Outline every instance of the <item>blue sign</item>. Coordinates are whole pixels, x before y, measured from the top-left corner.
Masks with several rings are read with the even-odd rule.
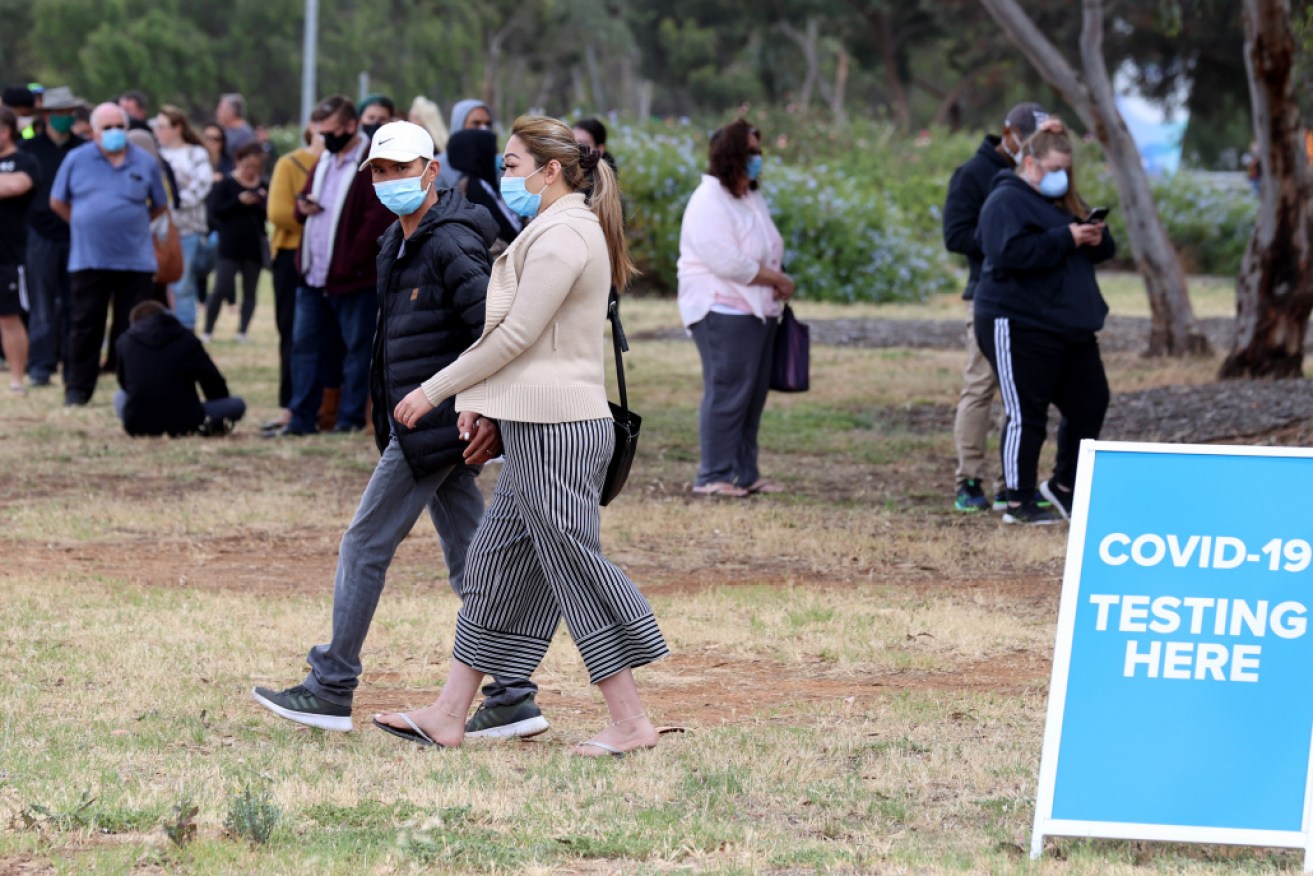
[[[1062,596],[1032,852],[1038,854],[1044,835],[1075,835],[1282,846],[1309,849],[1309,796],[1313,719],[1313,520],[1307,505],[1313,490],[1313,453],[1304,450],[1084,442]]]

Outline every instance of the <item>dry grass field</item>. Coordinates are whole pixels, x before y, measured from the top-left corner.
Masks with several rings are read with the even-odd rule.
[[[690,494],[697,444],[698,359],[690,342],[637,342],[628,359],[632,403],[645,417],[641,454],[626,494],[603,512],[604,544],[653,602],[673,656],[636,674],[656,723],[682,726],[655,750],[618,761],[579,761],[566,748],[605,721],[605,709],[563,631],[537,677],[551,732],[525,743],[471,743],[456,751],[419,751],[367,726],[371,712],[428,703],[445,672],[457,610],[430,524],[422,519],[399,551],[365,654],[353,734],[326,734],[276,719],[250,701],[251,685],[287,686],[303,676],[305,651],[327,637],[336,546],[377,456],[370,439],[358,435],[263,441],[256,426],[275,412],[276,351],[269,300],[262,300],[252,344],[236,345],[226,312],[211,352],[253,410],[235,434],[223,440],[127,439],[110,410],[111,378],[86,409],[63,409],[58,388],[0,403],[0,873],[943,873],[1266,872],[1299,868],[1295,853],[1058,839],[1039,863],[1027,856],[1066,527],[1023,529],[952,511],[953,439],[904,414],[918,404],[952,404],[959,388],[960,350],[814,349],[811,393],[770,399],[762,436],[764,470],[789,488],[786,494],[723,502]],[[1108,357],[1114,391],[1210,379],[1218,362],[1150,363],[1128,354]],[[799,305],[800,317],[957,318],[962,304],[951,296],[890,310]],[[630,332],[677,324],[673,301],[630,300],[625,309]],[[1111,281],[1115,312],[1146,311],[1134,281]],[[1231,312],[1225,283],[1198,292],[1201,316]],[[273,830],[261,843],[233,827],[263,819]]]

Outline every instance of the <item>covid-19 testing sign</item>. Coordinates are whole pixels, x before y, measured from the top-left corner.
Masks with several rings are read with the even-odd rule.
[[[1048,835],[1238,844],[1303,848],[1306,872],[1313,860],[1310,818],[1310,768],[1313,745],[1313,636],[1309,628],[1313,596],[1313,450],[1086,442],[1082,446],[1062,594],[1032,843],[1037,858]]]

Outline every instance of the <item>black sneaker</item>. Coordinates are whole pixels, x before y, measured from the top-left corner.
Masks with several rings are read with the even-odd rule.
[[[198,433],[204,437],[222,437],[231,433],[235,428],[235,421],[228,418],[213,418],[207,416],[198,428]]]
[[[992,502],[992,510],[997,511],[1006,511],[1008,503],[1006,490],[1000,490],[995,493]]]
[[[526,738],[538,735],[546,731],[549,725],[534,701],[534,695],[530,694],[515,703],[493,706],[483,703],[466,724],[466,736],[478,738]]]
[[[1050,507],[1042,507],[1033,498],[1023,502],[1018,506],[1008,506],[1003,515],[1003,522],[1011,524],[1050,525],[1060,523],[1062,518]]]
[[[958,486],[954,503],[955,510],[965,512],[974,512],[990,508],[990,501],[985,495],[978,479],[967,479]]]
[[[333,704],[320,699],[304,686],[298,685],[282,691],[274,691],[261,687],[254,688],[252,692],[254,699],[263,706],[280,716],[305,725],[331,731],[348,732],[353,729],[350,707]]]
[[[1053,509],[1057,510],[1064,520],[1070,520],[1071,516],[1073,497],[1073,492],[1060,489],[1054,479],[1050,478],[1039,486],[1039,491],[1048,501]]]

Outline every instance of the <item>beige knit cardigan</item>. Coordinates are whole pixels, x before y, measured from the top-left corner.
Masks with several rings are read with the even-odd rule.
[[[454,362],[421,385],[426,396],[434,405],[455,394],[457,411],[473,411],[492,418],[526,422],[555,423],[610,417],[604,378],[604,334],[610,279],[609,251],[599,222],[582,194],[573,193],[560,198],[531,221],[494,264],[490,274],[483,335]]]

